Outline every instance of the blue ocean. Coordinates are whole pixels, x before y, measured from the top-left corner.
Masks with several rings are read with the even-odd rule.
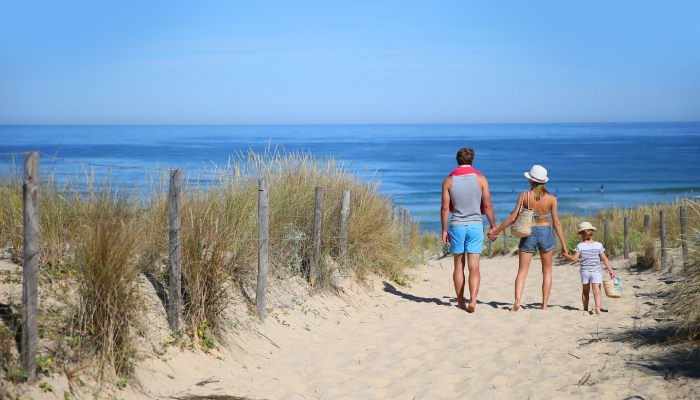
[[[700,123],[621,123],[617,124],[495,124],[473,125],[377,125],[173,126],[0,126],[0,154],[36,151],[62,158],[91,163],[154,168],[158,166],[200,169],[212,163],[225,165],[231,155],[250,150],[262,152],[267,148],[310,151],[318,157],[332,156],[345,162],[364,180],[381,180],[382,191],[393,198],[397,206],[406,206],[426,231],[440,231],[439,211],[442,180],[456,167],[455,154],[460,147],[472,147],[475,151],[474,166],[488,178],[497,219],[502,220],[513,210],[519,192],[529,187],[523,173],[536,164],[545,166],[550,178],[547,188],[559,198],[560,213],[587,214],[615,206],[630,207],[646,203],[671,202],[680,196],[694,197],[700,190]],[[7,162],[9,157],[0,157],[0,163]]]

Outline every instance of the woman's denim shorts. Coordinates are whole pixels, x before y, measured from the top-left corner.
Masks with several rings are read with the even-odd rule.
[[[555,248],[555,244],[550,226],[532,226],[531,235],[520,239],[519,250],[528,253],[534,253],[538,247],[540,253],[549,251]]]

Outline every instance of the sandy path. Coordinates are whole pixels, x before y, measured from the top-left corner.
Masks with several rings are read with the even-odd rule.
[[[414,271],[408,288],[378,278],[370,291],[350,284],[344,296],[315,296],[285,311],[276,310],[261,324],[248,320],[249,328],[236,337],[237,349],[207,354],[171,347],[163,354],[150,353],[137,367],[141,390],[101,388],[100,398],[176,398],[188,395],[230,395],[256,399],[452,399],[456,398],[503,399],[637,398],[650,399],[700,398],[699,381],[675,375],[673,364],[666,359],[669,350],[655,346],[635,347],[634,334],[657,328],[662,304],[655,294],[664,285],[665,276],[651,272],[637,273],[621,266],[629,264],[618,260],[612,265],[626,287],[622,299],[603,298],[604,315],[596,316],[581,311],[579,269],[572,264],[554,265],[554,282],[548,311],[538,310],[541,299],[541,278],[539,258],[533,260],[523,299],[523,310],[509,314],[518,257],[504,256],[482,260],[482,283],[476,313],[470,314],[457,309],[453,290],[451,258],[430,261],[428,265]],[[21,397],[62,399],[68,382],[58,376],[46,379],[57,389],[52,393],[42,393],[35,385]],[[165,326],[164,315],[154,316],[156,324]],[[84,388],[82,397],[90,399],[93,389]]]
[[[666,382],[662,373],[643,367],[643,358],[650,350],[635,350],[623,341],[639,319],[654,304],[643,294],[660,284],[652,274],[636,274],[620,267],[621,261],[613,265],[625,284],[624,296],[620,299],[603,298],[604,314],[598,317],[581,311],[579,268],[570,264],[554,266],[554,280],[549,311],[538,310],[541,299],[541,277],[539,259],[534,259],[523,298],[524,309],[517,313],[508,313],[517,267],[517,257],[506,256],[482,261],[482,282],[477,313],[469,314],[457,309],[453,291],[451,259],[434,260],[417,271],[409,289],[379,280],[374,283],[375,290],[366,294],[351,293],[345,301],[338,298],[317,296],[285,314],[277,313],[281,323],[269,317],[259,330],[276,345],[251,335],[243,345],[250,354],[229,356],[241,359],[241,363],[210,358],[209,364],[201,362],[203,357],[171,350],[172,359],[166,368],[162,361],[153,361],[154,375],[147,385],[153,395],[166,396],[180,393],[215,394],[223,393],[259,399],[445,399],[466,397],[505,399],[588,398],[594,395],[612,399],[640,396],[644,398],[673,398],[677,383]],[[194,383],[213,376],[221,382],[196,387]],[[162,379],[169,371],[179,370],[175,379]]]

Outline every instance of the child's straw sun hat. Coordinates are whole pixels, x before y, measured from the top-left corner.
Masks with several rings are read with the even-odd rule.
[[[596,231],[596,229],[593,225],[588,222],[583,222],[579,224],[578,227],[577,233],[579,233],[582,231],[587,230],[591,230]]]

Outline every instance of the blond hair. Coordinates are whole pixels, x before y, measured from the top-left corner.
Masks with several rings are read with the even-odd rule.
[[[586,229],[579,232],[578,233],[584,241],[592,238],[595,231],[592,229]]]
[[[535,192],[535,196],[538,201],[546,194],[549,194],[546,188],[545,183],[538,182],[531,180],[531,189]]]

